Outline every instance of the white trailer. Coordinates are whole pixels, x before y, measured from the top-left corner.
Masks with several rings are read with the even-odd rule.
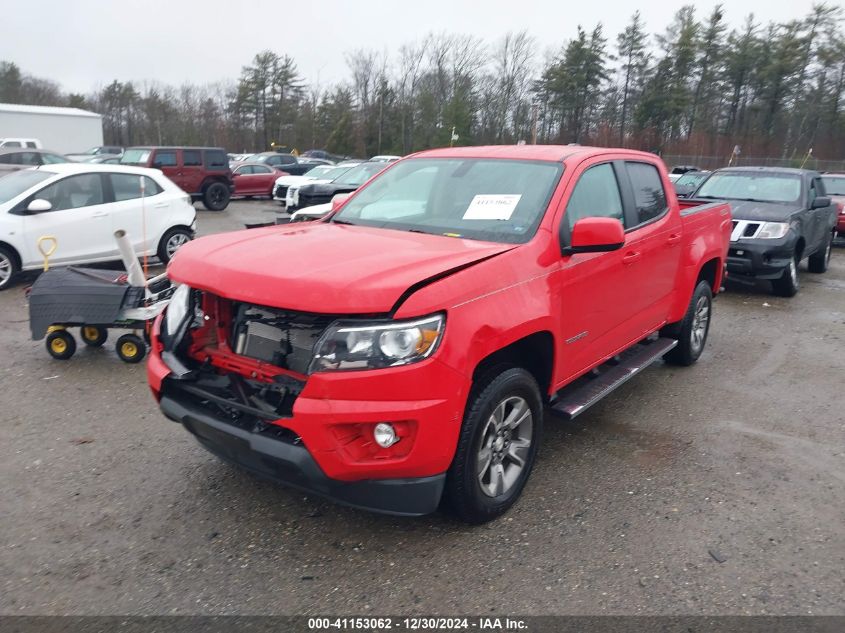
[[[20,105],[0,103],[0,138],[33,138],[39,140],[43,148],[62,153],[75,153],[82,152],[92,147],[103,145],[103,130],[102,115],[96,113],[75,108]]]

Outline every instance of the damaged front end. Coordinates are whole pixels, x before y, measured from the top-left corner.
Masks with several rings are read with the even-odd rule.
[[[229,300],[182,286],[162,323],[160,332],[161,358],[171,371],[162,383],[162,395],[175,398],[242,429],[254,432],[264,432],[270,424],[292,417],[294,403],[304,388],[314,343],[336,317],[291,312]],[[291,430],[291,441],[299,441]]]

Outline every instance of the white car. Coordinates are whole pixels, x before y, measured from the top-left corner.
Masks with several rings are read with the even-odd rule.
[[[293,175],[279,177],[275,182],[273,199],[282,202],[287,206],[292,204],[293,196],[292,188],[295,192],[302,184],[324,183],[328,183],[360,163],[355,162],[338,166],[330,165],[322,166],[318,166],[310,170],[301,176],[291,176]]]
[[[50,236],[56,239],[56,249],[49,259],[51,265],[89,264],[121,259],[113,232],[121,229],[126,231],[138,256],[156,256],[164,263],[168,262],[178,248],[193,238],[196,224],[196,213],[189,196],[158,170],[125,166],[79,163],[63,163],[12,172],[0,179],[0,290],[8,288],[19,271],[42,269],[44,259],[38,248],[39,237]]]
[[[332,210],[332,202],[310,206],[295,212],[290,216],[289,223],[319,220]]]

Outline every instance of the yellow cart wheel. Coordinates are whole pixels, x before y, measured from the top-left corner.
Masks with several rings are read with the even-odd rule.
[[[87,325],[83,325],[80,329],[81,340],[87,345],[93,347],[101,347],[106,341],[108,336],[108,332],[106,328],[101,326]]]
[[[76,350],[76,345],[75,340],[70,333],[63,329],[53,331],[48,334],[45,341],[45,345],[48,352],[53,358],[60,360],[66,360],[71,358],[74,354]]]
[[[147,346],[141,338],[133,334],[125,334],[118,338],[116,345],[116,351],[121,360],[128,363],[139,363],[145,356],[147,350]]]

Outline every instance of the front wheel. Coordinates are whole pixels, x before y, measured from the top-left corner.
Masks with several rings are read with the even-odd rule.
[[[479,524],[492,520],[506,512],[518,500],[533,467],[542,432],[543,410],[539,387],[533,376],[526,369],[504,366],[475,385],[469,398],[455,456],[447,474],[445,500],[455,514],[468,523]]]
[[[203,203],[206,209],[213,211],[222,211],[227,207],[230,199],[230,194],[229,189],[225,184],[218,182],[214,182],[207,187],[203,195]]]
[[[17,262],[17,260],[13,253],[4,247],[0,247],[0,290],[4,290],[11,286],[16,276],[20,271],[20,267]]]
[[[834,233],[831,231],[822,249],[810,256],[808,260],[808,270],[813,273],[824,273],[827,271],[831,255]]]
[[[681,321],[665,328],[661,334],[677,340],[678,344],[663,357],[667,363],[684,366],[688,366],[694,364],[702,354],[708,337],[712,310],[712,292],[708,282],[702,280],[697,284],[684,317]]]
[[[789,264],[780,277],[772,281],[772,285],[773,293],[779,296],[788,297],[792,297],[796,295],[799,289],[798,264],[798,255],[796,252],[791,259]]]

